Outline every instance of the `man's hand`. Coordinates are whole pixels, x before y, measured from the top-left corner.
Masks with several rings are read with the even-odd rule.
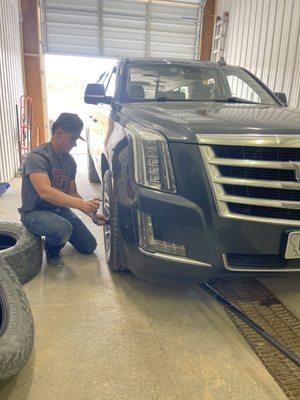
[[[99,207],[100,203],[101,202],[97,199],[91,199],[89,200],[82,200],[82,204],[80,208],[79,207],[80,211],[81,211],[87,214],[95,213]]]
[[[94,223],[99,226],[102,226],[108,223],[109,222],[108,220],[102,213],[98,212],[99,213],[93,214],[93,216],[91,217]]]

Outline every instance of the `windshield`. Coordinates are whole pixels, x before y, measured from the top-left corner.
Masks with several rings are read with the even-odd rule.
[[[138,63],[140,64],[130,64],[127,68],[127,77],[123,102],[130,102],[161,101],[189,101],[222,102],[251,103],[269,105],[279,105],[276,101],[252,76],[245,71],[241,69],[223,66],[175,64]]]

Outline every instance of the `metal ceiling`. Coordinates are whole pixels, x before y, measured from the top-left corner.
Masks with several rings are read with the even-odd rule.
[[[203,7],[206,0],[56,0],[41,0],[41,5],[43,48],[45,53],[70,55],[114,57],[156,57],[193,59],[198,57],[199,45]]]

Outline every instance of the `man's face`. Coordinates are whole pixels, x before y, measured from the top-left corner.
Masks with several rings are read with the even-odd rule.
[[[59,149],[62,153],[68,153],[73,149],[71,148],[76,147],[77,143],[77,138],[67,131],[63,129],[57,129],[57,130],[54,135],[57,145]]]

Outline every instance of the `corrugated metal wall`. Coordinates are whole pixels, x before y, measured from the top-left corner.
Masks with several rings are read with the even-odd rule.
[[[203,0],[107,0],[41,0],[43,15],[43,45],[45,53],[95,56],[116,57],[152,57],[181,58],[192,59],[198,56],[198,43]]]
[[[230,13],[224,53],[225,60],[229,64],[245,67],[256,75],[274,91],[287,93],[289,105],[293,107],[300,107],[300,13],[299,0],[217,0],[216,9],[216,15],[222,16],[226,10]]]
[[[17,125],[16,106],[19,98],[23,91],[23,82],[21,53],[20,34],[19,17],[18,0],[1,0],[0,25],[0,182],[10,180],[16,173],[19,166],[18,133]]]

